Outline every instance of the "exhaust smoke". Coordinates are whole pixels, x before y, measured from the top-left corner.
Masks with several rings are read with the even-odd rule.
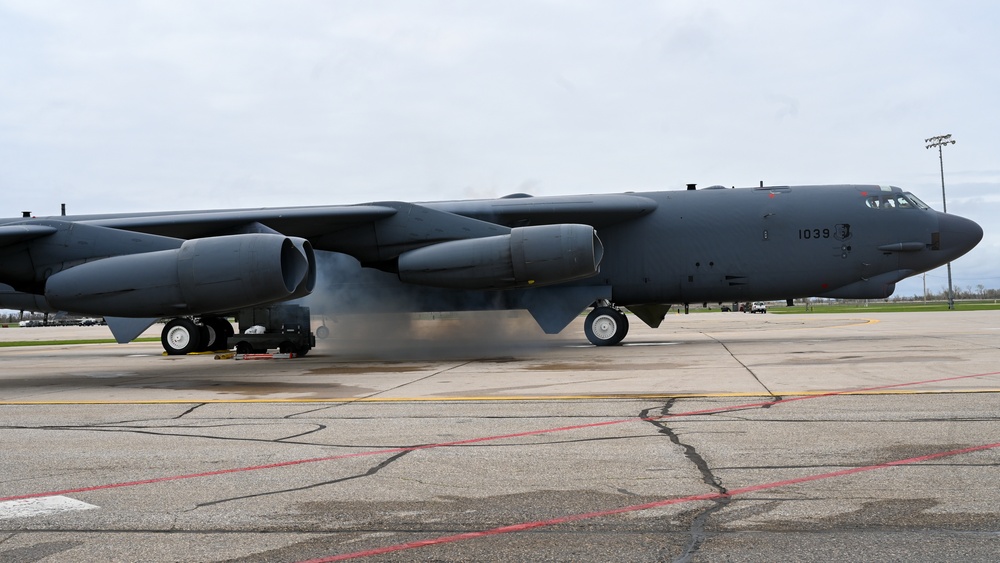
[[[318,279],[314,292],[301,303],[311,309],[314,328],[323,324],[330,332],[328,339],[317,338],[316,350],[342,358],[356,360],[472,360],[514,355],[526,349],[553,348],[561,346],[567,339],[545,334],[526,311],[508,310],[505,292],[451,290],[405,285],[393,274],[362,267],[358,261],[348,255],[317,251]]]

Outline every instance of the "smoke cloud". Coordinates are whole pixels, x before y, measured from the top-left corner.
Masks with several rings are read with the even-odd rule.
[[[348,359],[401,360],[480,359],[510,356],[531,348],[557,347],[565,343],[566,337],[546,335],[526,311],[510,310],[510,296],[501,291],[471,291],[428,288],[404,284],[393,274],[362,267],[358,261],[347,255],[329,252],[317,252],[318,274],[316,290],[309,296],[298,302],[311,309],[315,331],[320,324],[330,330],[327,338],[317,338],[317,351]]]

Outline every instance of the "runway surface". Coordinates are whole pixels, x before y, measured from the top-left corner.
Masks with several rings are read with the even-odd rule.
[[[0,347],[0,561],[662,561],[995,560],[1000,546],[1000,313],[960,312],[859,315],[750,315],[735,313],[672,315],[655,331],[634,322],[625,347],[589,347],[578,325],[555,337],[545,336],[525,317],[498,314],[419,318],[344,319],[332,327],[334,337],[304,359],[251,361],[215,360],[213,355],[166,357],[157,343]],[[0,341],[107,337],[106,327],[0,329]]]

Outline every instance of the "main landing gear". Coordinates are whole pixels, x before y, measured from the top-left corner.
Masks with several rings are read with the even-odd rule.
[[[629,325],[628,319],[622,311],[614,307],[608,301],[602,301],[597,303],[595,307],[588,315],[585,322],[585,332],[589,341],[596,346],[609,346],[619,344],[628,333]]]
[[[238,353],[264,353],[271,349],[276,349],[282,353],[294,353],[298,356],[305,356],[315,345],[315,338],[310,329],[310,313],[308,308],[296,305],[282,304],[269,307],[241,309],[237,315],[241,333],[236,335],[232,324],[225,318],[218,316],[204,316],[196,321],[189,318],[176,318],[167,323],[161,333],[161,344],[168,355],[183,355],[195,352],[221,351],[235,348]],[[247,331],[250,327],[260,328],[260,331]],[[326,326],[319,328],[328,333]]]
[[[200,325],[187,318],[177,318],[167,323],[161,333],[161,342],[168,355],[183,355],[194,352],[205,351],[223,350],[228,348],[228,339],[235,334],[230,322],[220,317],[209,316],[200,318]]]

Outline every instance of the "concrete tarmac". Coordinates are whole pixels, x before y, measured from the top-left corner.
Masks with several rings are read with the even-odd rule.
[[[0,350],[0,561],[660,561],[997,560],[1000,535],[1000,312],[956,312],[857,315],[756,315],[725,313],[670,315],[658,330],[647,329],[635,319],[624,347],[589,347],[578,323],[558,336],[545,336],[525,316],[497,314],[340,319],[330,339],[303,359],[246,361],[220,360],[210,355],[164,357],[158,343],[20,346]],[[107,338],[106,327],[0,329],[0,341]]]

